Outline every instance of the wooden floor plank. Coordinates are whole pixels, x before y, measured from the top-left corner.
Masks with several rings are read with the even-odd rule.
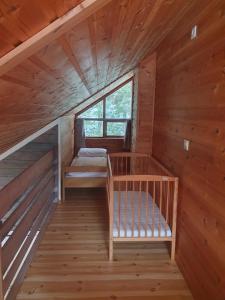
[[[62,300],[71,299],[100,300],[148,300],[193,300],[190,292],[176,264],[171,264],[168,252],[167,245],[161,242],[157,243],[131,243],[117,244],[115,248],[115,258],[113,262],[108,262],[108,231],[105,193],[100,190],[91,191],[69,190],[66,202],[59,205],[47,229],[34,259],[29,269],[17,299]]]

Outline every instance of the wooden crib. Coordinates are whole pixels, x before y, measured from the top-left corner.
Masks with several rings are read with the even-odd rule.
[[[109,259],[113,259],[113,242],[150,241],[167,241],[171,243],[171,260],[174,260],[175,253],[176,231],[177,202],[178,190],[178,178],[175,177],[155,159],[145,154],[129,153],[113,153],[108,156],[108,174],[107,185],[109,216]]]

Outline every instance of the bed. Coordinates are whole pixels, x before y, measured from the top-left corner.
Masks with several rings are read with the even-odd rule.
[[[65,198],[65,192],[66,188],[93,188],[104,187],[106,186],[107,172],[107,163],[106,150],[102,148],[81,148],[78,153],[76,157],[74,158],[69,166],[63,166],[62,183],[62,200],[66,199]]]
[[[175,251],[176,233],[177,198],[178,188],[178,178],[175,177],[157,161],[153,158],[145,154],[129,153],[113,153],[108,156],[108,173],[107,186],[109,217],[109,259],[113,260],[113,246],[115,242],[130,242],[149,241],[153,242],[162,241],[169,242],[171,246],[171,260],[174,260]]]

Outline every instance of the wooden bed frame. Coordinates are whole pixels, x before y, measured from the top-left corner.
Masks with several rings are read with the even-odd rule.
[[[75,172],[107,172],[107,167],[93,166],[63,166],[62,169],[62,201],[66,200],[65,199],[65,189],[68,188],[95,188],[106,187],[106,183],[107,177],[66,177],[67,172],[68,173]]]
[[[113,153],[108,156],[108,171],[107,188],[109,216],[109,259],[113,261],[113,242],[142,242],[149,241],[153,242],[164,241],[171,243],[171,259],[173,262],[175,255],[176,231],[177,205],[178,189],[178,178],[174,176],[156,160],[148,155],[135,153]],[[152,209],[149,208],[149,201],[139,197],[136,203],[139,207],[136,211],[136,217],[134,210],[134,201],[131,196],[139,194],[146,194],[147,200],[151,194]],[[161,236],[162,234],[161,228],[156,228],[156,226],[161,226],[161,214],[163,216],[166,226],[165,236]],[[149,237],[149,217],[152,217],[151,233]],[[114,229],[115,223],[118,229],[118,236],[114,237]],[[157,205],[160,217],[156,216],[155,211],[155,205]],[[145,214],[144,223],[140,216],[144,209]],[[128,216],[128,207],[134,214]],[[167,228],[169,228],[171,233],[168,237]],[[123,236],[121,236],[121,228],[123,228]],[[156,229],[158,230],[158,235],[154,234]],[[114,197],[116,191],[117,201]],[[160,222],[157,224],[157,217]],[[128,230],[130,235],[128,238]],[[135,231],[134,226],[137,226]],[[114,207],[114,200],[116,202]],[[130,222],[128,226],[128,221]],[[138,234],[138,236],[133,237]]]

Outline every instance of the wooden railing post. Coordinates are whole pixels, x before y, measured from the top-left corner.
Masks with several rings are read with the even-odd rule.
[[[175,260],[175,256],[176,238],[176,232],[177,214],[177,209],[178,191],[178,178],[175,178],[174,185],[174,189],[173,206],[173,210],[172,217],[173,215],[172,226],[172,237],[171,254],[171,260],[173,261]]]
[[[110,222],[109,227],[109,258],[112,262],[113,258],[113,232],[114,214],[114,196],[113,192],[114,184],[112,177],[110,177],[109,180],[109,224]]]
[[[4,296],[3,281],[3,269],[2,264],[3,266],[2,261],[2,223],[0,220],[0,300],[4,300]]]

